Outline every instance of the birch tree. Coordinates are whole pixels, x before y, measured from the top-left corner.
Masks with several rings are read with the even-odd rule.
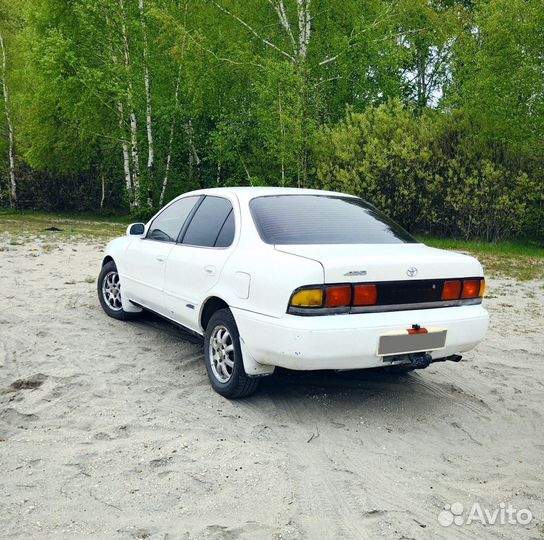
[[[7,76],[7,56],[4,38],[4,33],[0,25],[0,47],[2,66],[2,83],[4,107],[8,133],[8,137],[9,183],[10,202],[12,207],[15,207],[17,203],[17,187],[15,169],[15,141],[14,130],[11,115]]]
[[[167,153],[165,169],[159,201],[159,206],[163,205],[165,195],[168,183],[172,159],[172,153],[173,147],[177,113],[179,108],[179,97],[181,73],[181,66],[180,66],[174,94],[174,106],[171,118],[170,131],[168,141]]]
[[[291,21],[284,0],[267,0],[283,32],[287,37],[287,47],[279,41],[267,36],[258,28],[217,1],[211,0],[214,6],[220,11],[235,21],[266,48],[278,56],[279,60],[288,61],[291,68],[284,71],[291,74],[287,77],[293,84],[292,89],[283,88],[283,92],[278,89],[274,101],[281,127],[279,133],[280,141],[277,145],[281,167],[282,180],[285,184],[285,163],[288,158],[285,154],[294,152],[296,156],[296,163],[295,167],[296,183],[299,187],[307,185],[308,167],[307,159],[308,147],[308,134],[304,133],[309,125],[308,113],[309,109],[307,101],[308,97],[306,90],[308,79],[308,74],[306,62],[312,34],[311,0],[296,0],[296,14],[292,17],[296,22]],[[284,123],[286,106],[281,102],[288,93],[295,93],[299,96],[295,101],[291,100],[291,104],[298,102],[298,108],[297,112],[290,106],[291,112],[299,119],[294,122],[287,123],[293,127],[298,126],[296,133],[291,133],[289,139],[294,145],[287,143],[286,123]],[[278,70],[271,68],[279,85]],[[243,162],[243,167],[247,172],[247,166]],[[267,65],[272,67],[273,61]],[[294,73],[296,81],[291,77]],[[294,28],[299,29],[295,34]]]
[[[126,89],[127,105],[130,124],[131,146],[132,170],[131,181],[132,179],[133,198],[131,202],[131,207],[138,208],[140,205],[141,196],[140,183],[141,174],[140,159],[140,153],[138,143],[138,125],[134,101],[134,95],[132,79],[132,66],[128,33],[127,20],[127,12],[124,0],[119,0],[121,16],[121,24],[123,47],[124,62],[126,74]]]
[[[128,198],[130,203],[132,204],[132,179],[130,157],[128,140],[127,140],[125,127],[126,123],[125,104],[122,97],[120,95],[117,100],[118,122],[122,154],[125,185],[125,193]],[[113,42],[113,33],[111,30],[111,18],[106,14],[106,24],[109,29],[110,49],[112,63],[114,67],[117,67],[119,62]]]
[[[148,149],[148,160],[147,164],[148,172],[148,181],[152,180],[155,165],[152,118],[152,109],[151,82],[149,68],[149,56],[148,33],[146,21],[146,16],[144,0],[139,0],[139,11],[143,37],[144,82],[145,88],[146,114],[146,126]]]

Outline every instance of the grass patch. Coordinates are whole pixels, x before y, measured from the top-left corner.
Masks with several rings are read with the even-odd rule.
[[[484,253],[497,256],[522,256],[539,257],[544,258],[544,245],[536,242],[524,241],[508,241],[496,243],[450,239],[426,237],[419,237],[419,240],[432,247],[462,251],[468,251],[480,253]]]
[[[67,214],[45,213],[37,212],[6,210],[0,210],[0,233],[8,233],[10,245],[20,245],[31,237],[37,237],[51,243],[57,240],[65,241],[87,239],[104,241],[124,234],[129,218],[122,216],[116,219],[111,217],[93,216],[79,216]],[[61,229],[58,231],[47,229]]]
[[[420,237],[419,239],[427,245],[438,248],[458,251],[470,254],[478,258],[484,267],[486,274],[492,277],[510,277],[521,280],[544,279],[544,245],[529,241],[510,241],[495,243],[489,243],[478,241],[471,241],[451,239]]]

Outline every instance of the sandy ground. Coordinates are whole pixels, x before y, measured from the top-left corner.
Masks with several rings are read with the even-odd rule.
[[[61,244],[49,251],[31,243],[16,247],[4,242],[0,257],[0,538],[210,538],[217,539],[502,538],[543,538],[544,372],[543,282],[491,281],[486,302],[493,319],[488,339],[459,364],[440,364],[406,377],[374,372],[298,374],[283,372],[265,380],[257,396],[232,403],[213,393],[207,382],[200,343],[151,315],[130,323],[117,322],[102,314],[94,290],[101,254],[97,245]],[[474,502],[492,511],[502,503],[530,509],[535,519],[529,524],[441,526],[436,518],[445,505],[461,502],[467,510]]]

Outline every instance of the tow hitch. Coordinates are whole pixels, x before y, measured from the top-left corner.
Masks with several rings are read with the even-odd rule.
[[[446,357],[435,359],[428,353],[413,353],[411,354],[401,355],[389,357],[384,357],[384,361],[390,362],[394,365],[402,365],[416,369],[425,369],[432,363],[449,361],[458,362],[462,359],[462,355],[451,355]]]
[[[433,360],[430,354],[426,353],[419,354],[412,354],[408,355],[410,361],[414,369],[425,369],[431,364]]]

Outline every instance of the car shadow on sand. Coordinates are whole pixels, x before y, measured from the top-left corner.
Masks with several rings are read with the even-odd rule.
[[[398,398],[402,394],[411,393],[415,386],[419,385],[422,377],[417,373],[392,373],[380,368],[373,369],[338,371],[331,370],[309,371],[293,371],[281,368],[277,368],[272,376],[263,378],[260,387],[260,392],[264,392],[273,398],[279,398],[286,399],[295,398],[314,397],[319,395],[326,396],[330,400],[341,400],[359,395],[361,398],[378,397],[383,394],[384,399]]]
[[[394,373],[381,368],[360,370],[338,371],[332,370],[310,371],[293,371],[276,367],[275,374],[262,378],[256,394],[237,402],[248,406],[266,407],[265,402],[280,404],[280,408],[288,407],[290,403],[297,403],[297,408],[305,403],[326,404],[334,408],[335,404],[340,408],[355,404],[365,404],[377,409],[384,406],[408,407],[413,412],[426,410],[430,406],[439,406],[463,401],[463,391],[440,377],[433,376],[432,370],[418,370],[408,373]],[[145,311],[136,319],[137,323],[145,327],[198,346],[202,347],[202,338],[188,332],[158,316]],[[206,378],[204,361],[202,357],[202,376]],[[467,396],[469,402],[475,401],[472,396]],[[480,410],[477,405],[468,407]],[[442,369],[449,369],[442,364]],[[183,362],[183,358],[176,360]]]

